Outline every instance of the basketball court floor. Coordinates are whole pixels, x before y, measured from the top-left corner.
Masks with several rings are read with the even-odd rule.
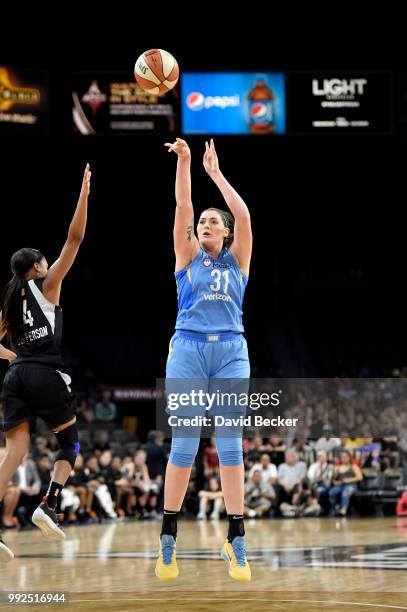
[[[7,532],[6,541],[16,554],[15,560],[0,567],[2,598],[1,609],[9,608],[6,598],[6,591],[28,592],[68,592],[69,604],[25,605],[23,609],[40,610],[49,609],[115,611],[137,610],[190,611],[222,611],[239,612],[245,610],[262,611],[330,611],[407,610],[407,519],[386,518],[382,519],[340,519],[246,520],[248,555],[252,570],[252,582],[247,584],[238,583],[229,578],[225,562],[218,555],[227,530],[227,521],[212,522],[180,521],[176,552],[181,576],[174,582],[161,582],[154,576],[154,570],[160,522],[127,522],[66,528],[67,539],[63,543],[45,540],[38,531]]]

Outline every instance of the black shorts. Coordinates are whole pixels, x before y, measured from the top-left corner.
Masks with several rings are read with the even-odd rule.
[[[69,388],[70,378],[53,367],[34,364],[16,364],[8,369],[4,379],[1,397],[4,409],[4,421],[3,430],[7,431],[23,422],[29,422],[31,434],[35,431],[36,417],[40,417],[45,421],[49,428],[53,429],[69,421],[75,416],[74,395]]]

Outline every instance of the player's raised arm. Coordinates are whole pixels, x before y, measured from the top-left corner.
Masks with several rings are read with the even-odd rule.
[[[54,304],[58,304],[60,295],[62,281],[70,269],[75,259],[82,241],[84,237],[87,220],[88,199],[90,188],[90,183],[91,173],[89,164],[87,164],[84,172],[81,190],[75,212],[68,230],[68,235],[59,257],[49,269],[43,284],[43,293],[48,300]]]
[[[244,201],[223,175],[219,168],[219,164],[213,140],[212,138],[209,143],[205,141],[205,152],[203,158],[203,164],[206,171],[212,179],[219,189],[228,207],[233,215],[235,220],[234,235],[234,240],[230,250],[231,253],[236,260],[241,270],[248,276],[252,249],[252,235],[250,215],[248,208]]]
[[[190,171],[191,159],[191,155],[190,150],[186,142],[180,138],[176,138],[176,142],[164,144],[168,148],[168,152],[175,152],[178,157],[176,175],[175,193],[176,197],[176,207],[173,236],[174,238],[174,247],[176,258],[176,270],[180,270],[194,259],[199,251],[199,244],[194,232],[194,213],[191,194],[191,175]]]

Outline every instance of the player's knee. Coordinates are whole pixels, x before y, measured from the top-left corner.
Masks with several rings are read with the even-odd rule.
[[[171,447],[171,451],[169,459],[170,463],[178,467],[192,467],[199,445],[199,438],[173,438]]]
[[[216,446],[219,458],[220,464],[226,466],[236,466],[242,464],[243,460],[242,439],[240,438],[216,437]]]
[[[55,433],[56,438],[60,449],[56,456],[55,461],[66,460],[73,468],[80,448],[77,424],[76,422],[66,428]]]

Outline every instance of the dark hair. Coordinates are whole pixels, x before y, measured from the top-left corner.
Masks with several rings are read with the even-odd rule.
[[[345,449],[347,450],[341,450],[341,455],[346,454],[348,457],[350,462],[352,462],[353,459],[352,454],[349,450]]]
[[[0,299],[0,310],[2,313],[2,321],[0,331],[6,331],[8,338],[12,341],[18,329],[18,326],[22,324],[19,314],[14,307],[17,298],[20,294],[27,282],[24,278],[27,272],[33,267],[34,263],[39,263],[44,257],[40,251],[30,248],[22,248],[13,254],[10,261],[10,265],[13,276],[4,289]]]
[[[234,238],[234,226],[235,222],[234,218],[230,212],[219,209],[215,207],[211,207],[204,210],[210,210],[214,211],[218,213],[222,219],[224,226],[229,229],[229,235],[225,237],[223,242],[223,246],[229,249],[233,242]]]

